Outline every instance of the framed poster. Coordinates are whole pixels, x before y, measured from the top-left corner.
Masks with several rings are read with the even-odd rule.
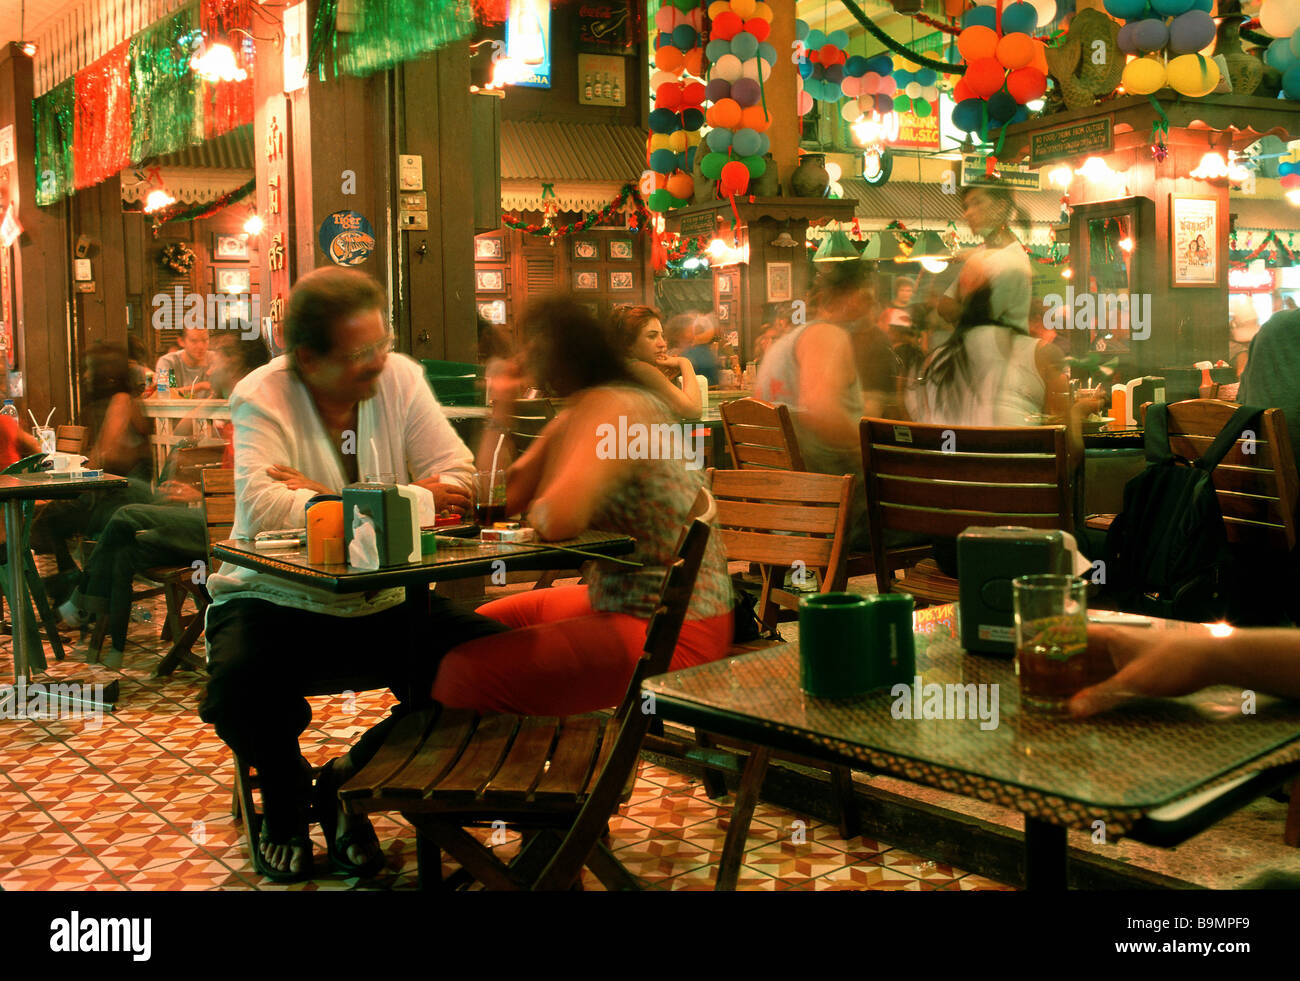
[[[504,279],[504,269],[483,268],[475,270],[475,276],[476,292],[504,292],[505,288]]]
[[[572,255],[575,260],[590,261],[600,260],[600,249],[598,243],[590,240],[585,240],[575,239],[573,243]]]
[[[504,245],[502,236],[496,235],[475,237],[475,261],[501,261],[504,257]]]
[[[479,314],[490,324],[504,324],[506,320],[506,302],[499,299],[490,301],[481,302],[477,305]]]
[[[634,274],[630,271],[613,271],[609,273],[610,284],[609,289],[612,291],[630,291],[634,289]]]
[[[732,304],[728,302],[717,304],[717,318],[721,324],[730,324],[732,320],[731,313]]]
[[[217,293],[242,295],[251,293],[251,274],[249,268],[222,268],[214,269],[215,290]]]
[[[595,271],[579,271],[574,273],[574,289],[578,291],[596,291],[600,289],[599,280],[599,273]]]
[[[610,260],[619,261],[630,261],[634,258],[633,243],[627,239],[611,239],[608,244],[608,256]]]
[[[1170,194],[1170,230],[1172,287],[1210,287],[1218,285],[1220,278],[1218,203],[1216,198],[1209,196]]]
[[[717,276],[717,291],[719,295],[730,295],[732,291],[732,285],[730,277],[725,274]]]
[[[792,298],[792,263],[786,262],[768,262],[766,269],[766,296],[767,302],[789,302]]]
[[[249,250],[246,237],[231,234],[213,233],[212,257],[213,261],[247,261],[249,257]]]
[[[578,104],[601,106],[626,106],[626,58],[617,56],[578,54]]]

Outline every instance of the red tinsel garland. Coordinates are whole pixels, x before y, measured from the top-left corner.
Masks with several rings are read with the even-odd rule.
[[[235,28],[251,33],[251,0],[202,0],[200,7],[200,26],[209,44],[226,43],[234,52],[236,65],[249,75],[243,82],[204,82],[205,136],[210,139],[254,120],[254,59],[251,55],[252,40],[244,34],[232,33]]]
[[[118,173],[130,164],[131,130],[130,71],[128,56],[129,42],[124,42],[75,75],[75,88],[73,151],[75,176],[74,185],[77,190],[95,185]]]

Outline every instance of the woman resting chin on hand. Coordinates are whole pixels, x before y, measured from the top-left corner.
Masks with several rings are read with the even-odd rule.
[[[627,373],[643,387],[664,401],[676,416],[683,419],[699,419],[702,408],[697,377],[689,360],[683,357],[670,357],[659,313],[646,305],[624,308],[615,315],[614,328],[617,340],[623,346]]]
[[[636,426],[675,426],[662,402],[636,383],[623,354],[580,305],[566,299],[543,301],[524,316],[525,354],[532,375],[568,404],[510,470],[507,505],[510,512],[524,511],[543,540],[565,539],[590,529],[633,536],[637,544],[628,559],[640,567],[594,561],[583,567],[588,585],[564,586],[518,594],[480,606],[479,612],[512,627],[512,631],[459,645],[442,660],[432,696],[446,706],[524,714],[569,715],[610,707],[621,701],[641,652],[667,567],[675,560],[677,543],[703,485],[701,470],[688,468],[684,459],[628,459],[625,446],[611,454],[609,432],[636,432]],[[671,665],[675,670],[719,659],[727,655],[732,636],[732,594],[722,542],[716,535],[710,540]]]

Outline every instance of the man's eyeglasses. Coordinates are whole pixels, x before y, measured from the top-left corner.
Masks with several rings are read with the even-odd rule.
[[[367,362],[382,354],[393,352],[395,345],[395,334],[390,330],[383,340],[353,351],[336,355],[338,360],[351,364],[358,364]]]

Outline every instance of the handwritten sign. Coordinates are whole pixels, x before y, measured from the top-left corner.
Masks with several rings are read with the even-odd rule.
[[[922,117],[911,111],[898,113],[899,134],[897,138],[890,141],[890,146],[894,148],[927,149],[938,149],[940,145],[939,103],[937,99],[930,103],[931,109],[929,115]]]
[[[1034,165],[1061,158],[1109,152],[1113,149],[1113,129],[1111,117],[1080,122],[1033,134],[1031,141],[1031,159]]]

